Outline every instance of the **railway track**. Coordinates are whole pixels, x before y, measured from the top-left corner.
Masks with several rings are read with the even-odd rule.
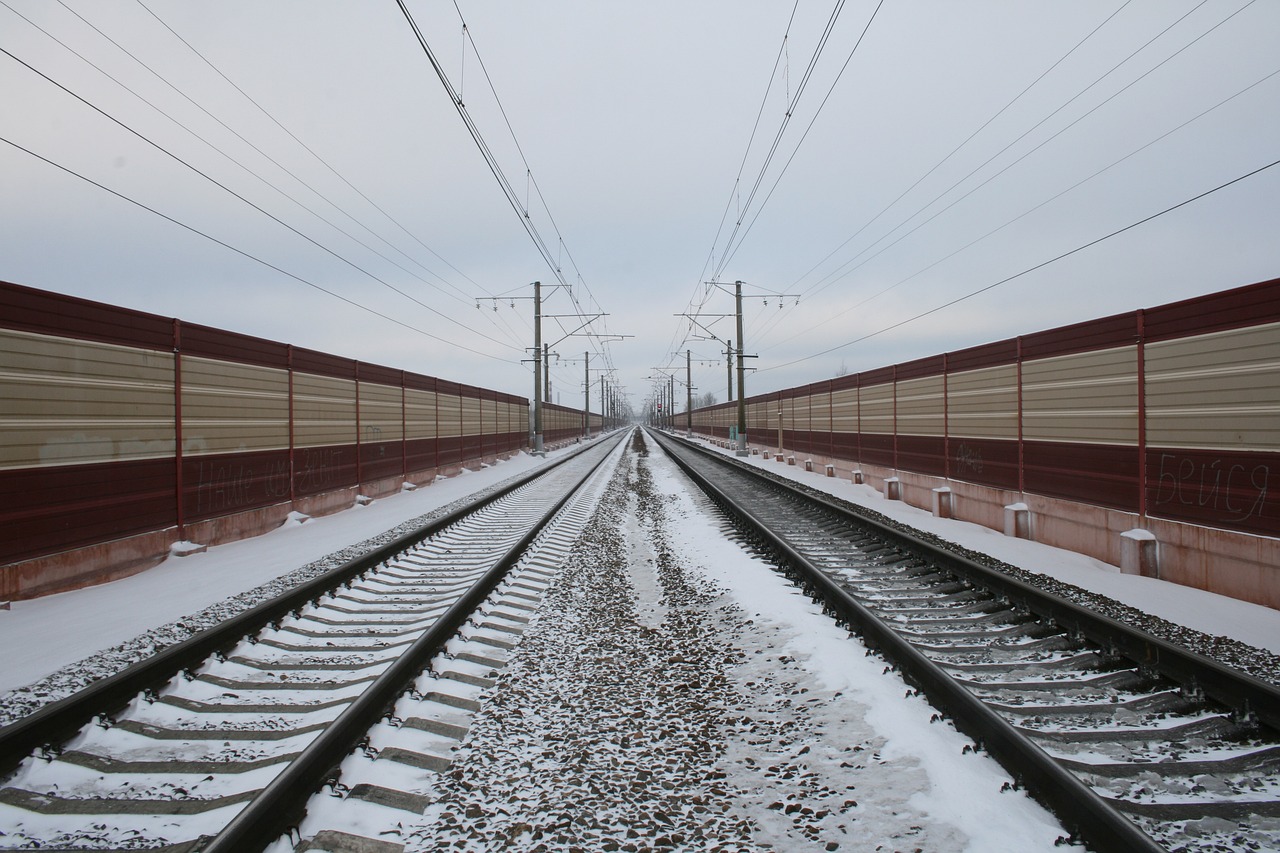
[[[288,594],[251,610],[0,731],[0,850],[98,850],[239,851],[255,849],[360,848],[364,827],[395,827],[395,812],[421,812],[409,772],[447,767],[450,748],[464,735],[478,695],[500,668],[590,505],[590,488],[619,441],[600,442]]]
[[[764,548],[773,552],[828,609],[884,656],[945,715],[984,748],[1088,846],[1103,851],[1214,850],[1280,850],[1280,690],[1180,648],[837,505],[754,473],[747,466],[663,435],[651,433],[678,464]]]

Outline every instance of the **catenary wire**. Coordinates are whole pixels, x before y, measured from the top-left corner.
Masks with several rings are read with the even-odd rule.
[[[924,212],[961,184],[1044,124],[1105,79],[1209,1],[1203,0],[1200,4],[1180,17],[1127,56],[1100,75],[1074,95],[983,162],[936,196],[884,235],[872,243],[848,261],[843,264],[806,292],[816,294],[859,267],[847,268],[875,246]],[[1137,79],[1140,80],[1161,66],[1237,14],[1256,0],[1252,0],[1244,6],[1159,63],[1153,68]],[[940,213],[952,207],[954,202],[907,232],[863,261],[865,263],[899,242],[935,218]],[[1011,163],[967,192],[963,198],[985,185],[1015,164]],[[1073,126],[1090,113],[1085,113],[1049,138],[1051,139]],[[1127,85],[1102,102],[1100,106],[1127,89]]]
[[[1264,165],[1123,227],[1021,271],[895,323],[817,353],[767,368],[762,368],[759,372],[766,372],[792,366],[870,339],[946,309],[971,298],[994,289],[1101,243],[1259,174],[1280,164],[1279,159]]]
[[[103,184],[5,137],[0,136],[0,141],[41,161],[186,230],[283,275],[351,306],[451,347],[506,363],[508,359],[468,347],[435,335],[328,289],[291,272],[166,214]]]
[[[473,279],[440,254],[351,181],[278,119],[171,26],[142,0],[134,1],[203,63],[267,119],[342,183],[355,193],[397,229],[486,296],[492,296],[491,292]],[[371,233],[446,286],[452,289],[454,293],[441,292],[452,298],[472,302],[470,294],[396,246],[389,240],[362,224]],[[507,322],[505,314],[499,312],[497,321],[487,317],[491,322],[499,322],[514,339],[521,337]],[[532,325],[526,321],[522,324],[527,328]]]
[[[1124,86],[1040,142],[1035,146],[988,177],[912,228],[864,259],[855,266],[845,269],[874,245],[870,246],[831,273],[827,277],[804,292],[807,296],[813,296],[835,283],[845,278],[879,255],[896,245],[958,204],[980,189],[1032,155],[1108,103],[1125,92],[1220,27],[1253,4],[1257,0],[1250,0],[1246,4],[1212,26]],[[941,259],[858,303],[858,307],[889,291],[984,239],[998,232],[1008,225],[1093,178],[1115,165],[1195,120],[1196,116],[1165,134],[1116,161],[1109,166],[1063,191],[965,245]],[[1108,76],[1197,9],[1205,4],[1202,2],[1163,30],[1119,63],[1113,66],[1053,112],[983,163],[984,166],[1060,111]],[[906,223],[933,204],[981,168],[980,166],[954,184],[902,223]],[[1256,83],[1220,102],[1205,112],[1210,112],[1257,84]],[[782,344],[806,332],[802,331],[777,342]],[[810,328],[816,328],[836,317],[830,317]],[[836,316],[840,316],[853,309],[847,309]]]
[[[517,349],[517,347],[484,334],[424,303],[353,262],[287,223],[187,161],[170,151],[52,78],[40,71],[5,48],[0,47],[0,52],[7,56],[155,149],[251,207],[323,251],[377,282],[442,318],[461,327],[471,333],[502,346]]]
[[[435,289],[440,289],[345,230],[202,136],[51,33],[15,9],[5,0],[0,3],[40,32],[194,138],[297,206],[360,245],[397,267],[406,274]],[[61,6],[161,82],[303,186],[354,222],[360,223],[278,161],[188,96],[164,77],[92,23],[59,0]],[[408,294],[393,287],[396,292],[424,308],[448,319],[452,319]],[[463,324],[452,320],[467,330],[497,342]]]

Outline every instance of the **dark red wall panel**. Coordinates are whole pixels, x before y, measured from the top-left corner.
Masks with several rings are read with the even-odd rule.
[[[172,459],[161,459],[0,471],[0,561],[15,562],[175,525],[175,465]]]
[[[173,319],[35,289],[0,281],[0,324],[7,328],[77,339],[168,351],[173,349]]]
[[[1144,327],[1147,340],[1163,340],[1181,336],[1202,334],[1258,324],[1280,322],[1280,278],[1268,281],[1145,310]]]
[[[366,482],[404,475],[404,460],[403,445],[401,441],[365,442],[360,445],[360,474],[362,481]]]
[[[1129,446],[1040,442],[1027,441],[1024,446],[1024,465],[1025,491],[1032,493],[1134,512],[1138,510],[1139,487],[1138,474],[1138,448]]]
[[[1168,449],[1147,449],[1147,506],[1150,515],[1184,522],[1245,531],[1273,537],[1280,536],[1280,454],[1260,452],[1248,453],[1205,450]]]
[[[288,367],[289,349],[285,344],[196,324],[181,323],[181,349],[184,354],[208,358],[284,369]]]
[[[407,441],[405,449],[408,471],[412,472],[425,470],[436,467],[436,439],[415,439]]]
[[[897,443],[897,467],[904,470],[935,476],[945,476],[946,456],[944,437],[905,435],[899,435]]]
[[[289,454],[287,450],[188,457],[183,460],[183,507],[184,521],[189,522],[223,516],[238,512],[269,506],[290,500],[290,473]]]
[[[1014,440],[959,438],[952,437],[949,442],[949,474],[952,479],[1003,489],[1019,490],[1019,462],[1018,443]]]
[[[352,444],[330,446],[299,448],[294,451],[294,488],[296,496],[306,496],[358,485],[357,458],[358,447]]]
[[[894,467],[894,436],[889,434],[863,433],[861,437],[861,460],[868,463],[888,467]]]
[[[1133,344],[1138,339],[1138,320],[1136,311],[1022,336],[1021,341],[1023,359],[1028,360],[1052,357],[1124,346]]]

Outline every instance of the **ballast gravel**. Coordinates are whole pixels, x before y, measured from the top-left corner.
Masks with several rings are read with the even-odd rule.
[[[951,825],[923,815],[911,797],[929,786],[925,773],[911,756],[887,757],[859,702],[822,688],[787,656],[769,655],[777,628],[757,623],[667,543],[666,497],[654,489],[641,436],[619,466],[596,513],[522,640],[516,655],[492,689],[405,851],[860,850],[964,850],[967,838]]]

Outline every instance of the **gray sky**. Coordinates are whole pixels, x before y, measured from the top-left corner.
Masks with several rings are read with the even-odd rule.
[[[1271,163],[1280,157],[1280,4],[1271,0],[1110,0],[1067,2],[845,1],[808,77],[806,72],[838,3],[786,2],[407,3],[544,247],[543,257],[495,180],[395,0],[222,0],[0,0],[0,177],[0,279],[530,396],[531,281],[568,281],[546,301],[546,314],[608,313],[591,328],[630,339],[606,343],[573,336],[558,343],[552,397],[580,406],[585,350],[596,368],[610,364],[638,407],[650,393],[652,369],[694,358],[693,385],[725,399],[722,346],[676,315],[696,312],[719,338],[732,337],[732,298],[702,281],[746,281],[746,352],[760,355],[747,393],[768,391],[1280,276],[1280,165],[1058,260],[1054,259]],[[234,248],[235,252],[32,156],[14,143]],[[137,136],[18,62],[16,57],[136,132]],[[578,323],[547,321],[553,344]]]

